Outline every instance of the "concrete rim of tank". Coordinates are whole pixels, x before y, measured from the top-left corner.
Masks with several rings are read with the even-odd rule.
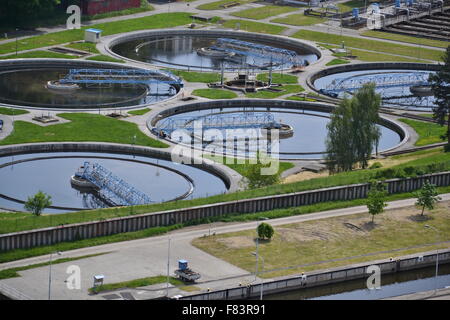
[[[47,67],[51,68],[58,67],[70,68],[70,66],[99,68],[101,67],[115,69],[121,69],[125,68],[143,70],[147,68],[138,67],[127,64],[123,64],[110,62],[88,61],[84,60],[60,59],[52,58],[31,58],[29,59],[13,59],[0,61],[0,71],[5,70],[11,70],[31,68],[37,68],[35,67],[43,68]],[[0,106],[30,110],[39,110],[65,112],[83,112],[98,111],[100,109],[90,107],[86,108],[62,108],[40,107],[0,103]],[[164,100],[131,106],[115,107],[109,107],[99,108],[102,110],[132,110],[139,109],[159,103],[177,99],[181,94],[184,88],[181,88],[176,94]]]
[[[187,29],[181,29],[163,29],[147,31],[135,31],[119,35],[110,39],[104,39],[101,45],[108,54],[113,57],[125,60],[129,62],[141,64],[154,67],[155,68],[162,68],[162,66],[150,63],[132,59],[120,55],[114,52],[112,48],[117,45],[125,42],[142,39],[154,37],[183,36],[194,36],[221,37],[235,37],[244,40],[248,40],[268,42],[281,46],[288,45],[299,50],[304,50],[317,56],[317,60],[310,62],[310,65],[315,64],[321,61],[323,55],[321,50],[315,46],[312,41],[302,40],[280,35],[273,35],[260,33],[256,33],[244,31],[238,31],[231,29],[224,29],[204,30],[200,29],[196,30]],[[291,69],[280,69],[279,71],[287,71]],[[210,69],[204,71],[208,72],[215,71]]]

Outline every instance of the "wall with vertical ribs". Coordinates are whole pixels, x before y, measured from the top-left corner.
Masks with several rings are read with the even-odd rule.
[[[115,218],[98,221],[59,226],[0,235],[0,251],[5,251],[54,244],[62,242],[105,236],[126,232],[131,232],[153,227],[175,224],[203,218],[214,217],[230,214],[260,212],[277,209],[293,207],[331,201],[338,201],[365,198],[369,189],[369,183],[326,188],[293,193],[233,201],[181,209]],[[385,180],[389,194],[410,192],[421,188],[426,179],[438,186],[450,186],[450,172],[443,172],[410,178]]]

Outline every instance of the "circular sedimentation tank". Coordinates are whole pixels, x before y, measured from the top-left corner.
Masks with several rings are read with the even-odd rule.
[[[321,55],[318,49],[295,39],[269,35],[244,32],[216,30],[164,30],[162,31],[151,31],[141,32],[120,36],[113,39],[107,44],[107,49],[112,55],[119,56],[124,59],[129,59],[168,68],[195,70],[219,70],[223,68],[228,71],[235,71],[241,69],[266,70],[270,68],[275,69],[288,69],[302,65],[307,65],[317,60]]]
[[[154,71],[145,78],[133,78],[129,75],[138,72],[146,72],[146,70],[117,64],[88,62],[57,59],[34,59],[29,61],[17,60],[4,62],[0,62],[0,103],[9,106],[30,108],[64,110],[68,109],[81,110],[87,110],[107,108],[130,108],[150,104],[171,98],[178,93],[182,86],[181,79],[169,73]]]
[[[108,200],[98,194],[92,186],[73,183],[72,177],[86,161],[99,164],[133,187],[147,195],[153,203],[158,203],[182,199],[190,199],[224,193],[228,186],[222,177],[193,166],[181,165],[166,160],[150,157],[127,154],[117,154],[82,152],[49,152],[45,153],[33,153],[0,157],[0,180],[12,182],[0,184],[0,207],[24,212],[24,200],[42,190],[52,197],[52,206],[43,212],[50,213],[56,213],[87,209],[105,208],[111,206]]]
[[[376,84],[376,92],[380,94],[382,98],[382,106],[387,108],[400,109],[415,111],[429,111],[435,107],[435,101],[428,78],[439,69],[438,65],[414,63],[360,63],[350,65],[326,68],[309,77],[308,81],[311,88],[322,94],[327,95],[333,98],[342,98],[346,96],[350,97],[353,93],[365,83],[372,82]]]
[[[248,156],[255,156],[258,151],[269,152],[281,159],[322,159],[325,155],[325,144],[329,114],[334,109],[331,105],[313,103],[276,100],[249,100],[229,100],[189,104],[165,110],[147,121],[147,125],[154,134],[159,135],[174,143],[201,148],[209,152],[225,153],[229,155]],[[393,149],[403,143],[406,135],[401,126],[397,123],[382,117],[379,125],[382,134],[377,151],[385,151]],[[264,121],[281,129],[279,133],[279,146],[274,145],[267,147],[265,132],[273,130],[265,130]],[[194,130],[195,120],[201,129]],[[267,139],[270,143],[272,139],[269,134]],[[249,123],[244,124],[247,118]]]

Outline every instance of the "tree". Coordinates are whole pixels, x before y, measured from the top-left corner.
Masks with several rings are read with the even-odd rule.
[[[375,83],[365,83],[362,88],[355,92],[352,98],[345,97],[332,113],[330,122],[327,125],[328,132],[326,140],[327,164],[330,173],[333,173],[352,170],[357,165],[365,169],[374,150],[377,150],[381,132],[377,124],[379,117],[378,113],[381,103],[381,96],[375,92]]]
[[[1,5],[2,9],[0,12],[1,23],[6,26],[11,28],[22,27],[26,27],[29,23],[34,21],[38,18],[42,18],[51,17],[54,13],[56,6],[60,4],[60,0],[4,0]]]
[[[386,186],[380,182],[371,182],[370,189],[368,193],[367,206],[369,212],[372,216],[372,224],[374,221],[374,216],[383,212],[384,212],[384,208],[388,205],[385,201],[387,194]]]
[[[257,228],[258,237],[262,239],[264,239],[266,238],[270,240],[273,237],[274,231],[273,227],[269,224],[262,222],[264,223],[259,224]]]
[[[50,196],[46,194],[41,191],[37,192],[33,197],[28,197],[27,201],[26,201],[24,206],[26,210],[32,212],[34,215],[39,216],[44,208],[51,206],[52,202],[51,201],[51,196]]]
[[[446,134],[442,136],[443,140],[447,139],[447,143],[444,149],[446,152],[450,152],[450,46],[449,44],[443,57],[444,65],[442,65],[439,71],[433,74],[430,74],[428,81],[431,83],[431,87],[435,100],[436,107],[433,110],[433,118],[443,127],[447,121],[447,130]]]
[[[257,163],[255,164],[246,163],[242,171],[242,175],[244,176],[247,183],[247,186],[249,189],[258,188],[279,183],[280,179],[280,171],[278,166],[274,172],[270,172],[270,174],[265,174],[264,169],[268,168],[279,160],[275,159],[270,159],[262,154],[258,154],[257,159]],[[279,167],[279,161],[278,164]]]
[[[422,207],[422,211],[421,213],[422,217],[424,213],[424,209],[426,208],[430,210],[434,209],[435,203],[442,199],[438,196],[438,193],[435,185],[431,184],[430,184],[429,180],[427,180],[419,191],[413,194],[417,197],[416,205]]]

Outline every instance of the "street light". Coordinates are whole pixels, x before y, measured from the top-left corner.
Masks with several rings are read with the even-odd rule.
[[[435,281],[435,289],[434,294],[435,296],[437,292],[438,282],[438,267],[439,261],[438,256],[439,258],[439,252],[437,247],[436,252],[436,264]],[[439,240],[439,230],[438,230],[432,226],[428,225],[425,225],[426,228],[433,229],[436,233],[436,239]]]
[[[264,270],[264,258],[261,256],[257,254],[259,253],[255,252],[250,253],[255,256],[256,256],[257,261],[260,257],[262,261],[262,273]],[[263,300],[263,283],[264,283],[262,278],[260,277],[261,282],[260,299],[261,300]],[[255,276],[256,278],[256,275]]]
[[[54,252],[51,252],[50,255],[50,259],[49,276],[49,281],[48,296],[48,300],[51,300],[51,291],[52,269],[52,255],[54,254],[61,255],[62,253],[58,251]]]
[[[168,238],[168,249],[167,266],[167,278],[166,289],[166,293],[167,299],[169,296],[169,286],[170,270],[170,248],[171,240],[172,239]]]

